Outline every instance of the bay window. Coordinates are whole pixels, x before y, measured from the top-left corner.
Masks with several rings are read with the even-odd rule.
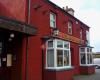
[[[80,64],[83,65],[89,65],[93,64],[92,58],[93,60],[92,53],[92,48],[88,47],[80,47]]]
[[[47,48],[46,46],[47,50],[46,48],[46,68],[53,69],[59,69],[64,68],[71,67],[71,60],[70,47],[70,42],[65,41],[57,39],[51,39],[53,40],[48,40],[46,44]]]

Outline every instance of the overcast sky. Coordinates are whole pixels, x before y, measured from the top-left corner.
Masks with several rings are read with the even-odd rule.
[[[91,27],[90,30],[90,40],[91,46],[95,47],[94,48],[93,51],[96,52],[100,52],[100,0],[49,0],[51,1],[60,6],[60,7],[64,7],[67,6],[73,8],[75,11],[75,17],[77,18],[86,24],[90,27]]]

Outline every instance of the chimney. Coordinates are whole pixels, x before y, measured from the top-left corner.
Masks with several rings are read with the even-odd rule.
[[[67,12],[68,10],[68,6],[64,7],[63,6],[63,10]]]
[[[68,8],[68,11],[67,12],[73,16],[74,16],[74,12],[75,12],[72,8]]]
[[[64,7],[63,6],[63,11],[64,9],[66,13],[67,12],[73,16],[74,16],[74,12],[75,12],[72,8],[68,8],[68,6]]]

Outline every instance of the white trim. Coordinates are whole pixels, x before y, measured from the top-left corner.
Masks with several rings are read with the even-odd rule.
[[[56,69],[54,70],[65,69],[72,68],[72,66],[66,66],[62,67],[47,67],[44,69],[49,69],[53,70]]]

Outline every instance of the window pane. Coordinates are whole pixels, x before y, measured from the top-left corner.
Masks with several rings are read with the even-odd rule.
[[[55,27],[55,22],[51,20],[50,23],[50,25],[51,27]]]
[[[48,47],[53,47],[53,41],[48,41]]]
[[[88,53],[87,55],[87,62],[89,65],[90,61],[90,59],[89,61],[90,57]]]
[[[54,67],[54,49],[51,49],[47,50],[47,66],[50,67]]]
[[[55,14],[51,13],[50,16],[50,20],[53,20],[54,22],[55,18]]]
[[[89,52],[89,48],[87,48],[87,52]]]
[[[59,41],[61,40],[57,41],[57,47],[62,48],[63,48],[63,41]]]
[[[92,49],[90,49],[90,52],[92,52]]]
[[[81,64],[86,64],[86,60],[85,53],[83,54],[81,54]]]
[[[59,67],[63,66],[63,50],[57,50],[57,66]]]
[[[91,54],[87,54],[87,62],[88,64],[92,64],[92,55]]]
[[[69,51],[65,50],[64,51],[64,66],[70,65],[69,64]]]
[[[64,42],[64,48],[70,49],[69,48],[69,43],[68,42]]]
[[[93,63],[92,58],[92,54],[90,54],[90,64],[92,64]]]
[[[68,28],[68,33],[72,34],[72,28]]]
[[[80,48],[80,52],[85,52],[85,48]]]

